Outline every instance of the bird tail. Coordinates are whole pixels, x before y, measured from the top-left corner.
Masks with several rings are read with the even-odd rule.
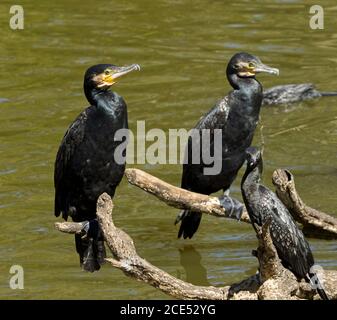
[[[103,239],[95,239],[87,237],[83,238],[83,236],[79,234],[75,234],[75,239],[76,249],[80,257],[80,263],[83,269],[84,270],[90,272],[98,271],[103,263],[105,262],[106,253]]]
[[[317,289],[317,293],[318,293],[322,300],[330,300],[326,293],[324,289]]]
[[[337,96],[337,92],[321,92],[319,93],[323,96]]]
[[[181,225],[178,233],[178,237],[179,239],[182,235],[184,239],[188,238],[192,238],[194,234],[198,229],[202,216],[202,214],[197,212],[193,212],[188,210],[182,210],[178,215],[175,221],[175,225],[181,221]]]
[[[323,286],[319,279],[319,276],[315,273],[309,273],[308,276],[309,283],[310,283],[312,287],[316,289],[318,294],[321,298],[323,300],[330,300],[328,296],[323,288]]]

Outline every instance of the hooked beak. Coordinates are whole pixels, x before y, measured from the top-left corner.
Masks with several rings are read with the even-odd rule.
[[[262,73],[262,72],[271,74],[279,76],[279,69],[270,67],[261,63],[254,68],[254,73]]]
[[[135,70],[140,70],[140,66],[137,64],[133,64],[128,66],[118,67],[114,66],[112,70],[111,68],[109,73],[108,71],[108,74],[102,73],[97,75],[93,78],[94,82],[96,82],[98,88],[108,88],[112,86],[113,84],[117,82],[117,79]]]
[[[112,75],[112,79],[113,81],[133,71],[138,71],[140,70],[140,66],[137,64],[132,64],[132,65],[120,67],[118,67],[114,69],[114,73]]]

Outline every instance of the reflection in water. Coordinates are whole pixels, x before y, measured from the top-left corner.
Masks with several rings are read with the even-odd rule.
[[[186,281],[193,284],[206,286],[210,285],[207,278],[207,272],[201,263],[202,258],[199,252],[191,245],[187,245],[182,248],[179,248],[180,258],[180,262],[181,266],[185,269],[186,277]]]

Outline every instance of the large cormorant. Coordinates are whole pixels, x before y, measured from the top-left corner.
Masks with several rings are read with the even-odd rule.
[[[98,227],[96,216],[96,203],[98,198],[102,193],[106,192],[113,198],[116,188],[122,179],[125,169],[125,149],[121,148],[115,149],[125,141],[115,141],[115,134],[118,129],[128,129],[127,107],[123,98],[116,93],[109,90],[118,78],[140,68],[137,64],[121,67],[110,64],[101,64],[90,67],[86,72],[84,78],[84,92],[90,106],[81,113],[70,126],[64,136],[56,156],[54,177],[55,193],[55,216],[61,215],[66,220],[70,216],[73,221],[79,222],[89,220],[90,224],[86,226],[87,235],[75,235],[76,249],[80,257],[80,262],[84,270],[92,272],[99,269],[105,255],[104,245]],[[114,154],[119,149],[121,154]]]
[[[260,227],[270,219],[270,232],[273,243],[283,266],[291,271],[296,276],[298,280],[304,279],[308,282],[314,282],[310,279],[315,279],[318,288],[317,290],[322,299],[329,299],[321,285],[317,276],[311,268],[314,264],[314,259],[309,245],[302,232],[297,226],[291,215],[286,207],[279,199],[276,194],[261,184],[260,180],[263,168],[263,164],[261,152],[257,148],[249,147],[246,152],[247,162],[247,168],[241,182],[242,195],[252,224],[255,230],[256,225]]]
[[[198,133],[190,135],[187,146],[187,153],[188,160],[184,162],[183,169],[181,187],[188,190],[204,194],[210,194],[222,190],[227,194],[229,189],[245,159],[245,149],[250,146],[259,119],[259,115],[262,98],[262,86],[255,77],[257,73],[265,72],[278,75],[279,70],[265,65],[261,62],[259,58],[245,52],[241,52],[234,55],[228,63],[226,72],[228,81],[234,90],[217,103],[198,123],[195,128]],[[210,151],[222,147],[222,151],[220,157],[214,159],[213,166],[220,167],[220,173],[216,174],[205,174],[204,169],[210,166],[203,161],[202,154],[206,147],[201,138],[201,152],[195,157],[197,151],[193,150],[194,141],[198,140],[205,129],[209,129],[211,134],[209,143]],[[182,222],[178,233],[178,237],[191,238],[198,228],[202,214],[185,210],[177,216],[175,223]],[[221,134],[222,146],[214,145],[214,129],[221,129]],[[233,214],[240,215],[242,211],[242,207],[238,207],[239,210],[233,210]]]
[[[318,91],[312,83],[306,83],[302,84],[294,84],[280,85],[272,87],[263,91],[263,98],[262,105],[288,104],[294,103],[302,101],[309,100],[326,96],[337,96],[337,92],[322,92]]]

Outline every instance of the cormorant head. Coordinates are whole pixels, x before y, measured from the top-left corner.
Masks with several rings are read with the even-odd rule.
[[[263,167],[263,163],[262,154],[260,150],[258,148],[254,147],[248,147],[246,150],[246,157],[247,165],[247,169],[249,172],[253,171],[257,166],[259,170],[260,175],[261,173],[262,175]]]
[[[232,75],[236,75],[241,78],[254,78],[257,73],[265,72],[270,74],[279,75],[279,70],[268,66],[263,64],[259,58],[250,54],[243,52],[234,55],[229,62],[227,68],[227,74],[228,76]]]
[[[133,65],[119,67],[111,64],[99,64],[91,67],[86,71],[84,78],[84,89],[87,97],[89,101],[88,95],[95,89],[99,91],[109,89],[113,84],[117,82],[119,78],[135,70],[140,70],[140,66],[137,64],[131,64]]]

